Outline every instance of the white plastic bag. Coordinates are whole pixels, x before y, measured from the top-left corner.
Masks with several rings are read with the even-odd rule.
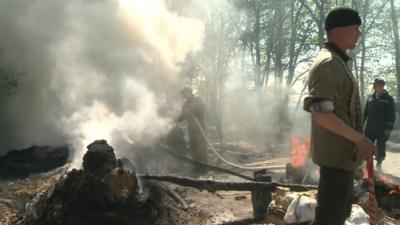
[[[351,215],[350,216],[346,221],[345,225],[369,225],[369,217],[368,215],[359,205],[353,204],[352,207]]]
[[[301,195],[298,196],[298,197],[293,200],[292,201],[289,206],[284,217],[284,222],[288,224],[298,223],[302,223],[314,220],[315,214],[315,209],[317,204],[316,200],[307,196]]]

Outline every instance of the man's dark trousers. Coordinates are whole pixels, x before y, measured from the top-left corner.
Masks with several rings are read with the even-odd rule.
[[[375,143],[375,140],[378,150],[378,154],[376,158],[378,162],[382,162],[386,157],[386,142],[388,141],[389,137],[388,135],[385,135],[384,131],[380,132],[375,132],[367,130],[365,132],[365,136]]]
[[[330,167],[320,167],[320,178],[318,191],[317,198],[317,203],[315,221],[312,225],[343,225],[346,219],[350,216],[351,212],[353,196],[353,185],[354,173],[352,172]]]

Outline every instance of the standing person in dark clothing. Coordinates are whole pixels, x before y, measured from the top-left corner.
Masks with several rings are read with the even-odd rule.
[[[350,58],[345,52],[354,48],[361,34],[360,30],[361,20],[357,11],[349,8],[336,8],[329,12],[324,22],[328,41],[321,49],[310,69],[308,82],[309,94],[304,100],[304,110],[311,112],[312,128],[311,136],[312,146],[311,150],[313,161],[320,166],[320,177],[317,198],[317,204],[314,225],[343,225],[346,219],[350,216],[352,203],[354,173],[361,163],[361,159],[368,160],[377,152],[376,146],[367,138],[362,135],[362,111],[357,82],[348,65]]]
[[[394,99],[389,94],[384,87],[386,82],[382,79],[378,78],[374,80],[373,87],[374,93],[368,97],[365,107],[364,112],[364,124],[366,121],[365,131],[365,135],[374,142],[376,141],[378,149],[378,154],[376,158],[377,162],[376,167],[378,171],[381,170],[382,163],[386,156],[386,142],[389,137],[396,119]]]
[[[183,106],[181,113],[176,122],[180,122],[184,120],[188,121],[188,128],[189,142],[192,159],[197,161],[207,163],[207,144],[206,140],[204,136],[206,131],[205,122],[205,108],[203,103],[200,98],[195,96],[192,92],[191,88],[186,87],[180,92],[186,101]],[[200,173],[205,172],[203,168],[195,167],[193,172]]]

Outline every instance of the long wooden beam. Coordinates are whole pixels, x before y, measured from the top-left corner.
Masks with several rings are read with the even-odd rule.
[[[147,175],[143,175],[139,178],[154,180],[170,182],[176,184],[196,188],[202,190],[206,190],[211,192],[220,191],[253,191],[257,190],[259,191],[274,192],[277,186],[275,183],[263,182],[227,182],[205,179],[194,179],[185,177],[167,176]]]
[[[288,188],[292,191],[303,191],[316,190],[317,186],[312,185],[290,184],[286,184],[274,182],[237,182],[229,182],[219,181],[207,179],[196,179],[184,177],[172,176],[148,175],[140,175],[139,178],[169,182],[183,186],[191,187],[212,192],[219,191],[257,191],[274,192],[277,187],[284,187]]]

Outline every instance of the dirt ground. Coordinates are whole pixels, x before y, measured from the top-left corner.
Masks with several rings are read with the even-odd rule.
[[[245,221],[253,216],[250,192],[229,192],[221,191],[214,193],[210,193],[206,191],[200,191],[196,189],[183,187],[172,185],[172,189],[181,196],[191,209],[195,211],[204,212],[206,223],[201,222],[197,224],[218,225],[249,224],[255,225],[280,224],[271,222],[263,223],[234,223],[234,221]],[[230,147],[235,146],[238,148],[232,148],[222,153],[227,158],[241,165],[253,166],[270,165],[268,166],[284,165],[290,161],[290,144],[275,145],[267,144],[264,142],[257,143],[253,142],[242,142],[231,143]],[[400,132],[394,131],[387,145],[387,156],[382,168],[383,172],[400,178]],[[229,181],[243,181],[242,179],[229,175],[219,173],[209,172],[199,178]],[[5,218],[9,215],[16,213],[6,209],[4,204],[0,204],[0,218],[0,224],[9,224]],[[24,192],[16,197],[15,196],[3,195],[6,188],[2,184],[4,190],[0,192],[0,198],[6,198],[19,199],[21,195],[24,197],[28,191],[17,191],[11,193],[17,193]],[[284,173],[284,169],[279,170],[274,170],[272,176],[275,182]],[[221,162],[211,160],[214,165],[226,166]],[[253,175],[248,171],[238,171],[249,176]],[[31,198],[34,196],[27,196]],[[25,184],[24,186],[30,187]]]
[[[208,210],[210,225],[219,224],[242,224],[240,223],[232,223],[235,221],[245,220],[252,217],[252,206],[250,193],[244,192],[222,192],[212,193],[197,191],[199,190],[176,187],[176,191],[181,194],[191,207],[195,207]],[[264,148],[265,156],[258,159],[250,157],[245,159],[240,163],[250,166],[260,165],[261,164],[256,162],[277,161],[274,163],[268,165],[281,165],[290,162],[290,145],[286,144],[275,146],[263,146],[259,143],[254,145],[254,144],[243,142],[238,142],[237,145],[253,153],[260,153],[257,149]],[[387,144],[387,157],[382,167],[382,172],[399,178],[398,180],[400,184],[400,131],[394,131],[390,139]],[[209,173],[202,178],[210,178],[222,180],[236,180],[237,178],[227,175]],[[285,170],[275,170],[276,173],[282,175]],[[260,223],[262,224],[278,224],[280,223]],[[245,223],[256,225],[261,224],[259,223]],[[396,221],[396,224],[400,224],[400,221]],[[230,156],[228,153],[226,157]],[[242,173],[246,173],[244,170]],[[250,163],[252,161],[255,163]],[[279,176],[274,177],[278,178]]]
[[[384,172],[400,178],[400,131],[394,131],[391,136],[388,142],[387,143],[387,147],[386,158],[382,165],[382,171]]]
[[[258,225],[275,224],[277,223],[253,222],[249,222],[253,216],[253,211],[250,192],[236,191],[219,191],[215,193],[211,193],[206,191],[200,191],[196,189],[174,186],[174,190],[181,195],[191,208],[196,208],[200,210],[205,210],[209,216],[207,225],[232,225],[236,224]],[[243,166],[257,167],[262,166],[283,166],[290,161],[290,150],[291,146],[287,144],[274,145],[265,140],[245,141],[232,142],[224,146],[215,146],[219,149],[225,149],[225,151],[221,152],[224,157],[233,162]],[[207,174],[198,177],[205,179],[212,179],[226,181],[244,181],[243,179],[233,176],[209,171]],[[284,172],[284,168],[271,170],[271,175],[274,181],[278,181]],[[226,163],[216,160],[214,155],[209,153],[209,158],[212,164],[218,165],[222,167],[226,167]],[[252,176],[252,173],[247,170],[241,170],[237,168],[230,168],[248,176]]]

